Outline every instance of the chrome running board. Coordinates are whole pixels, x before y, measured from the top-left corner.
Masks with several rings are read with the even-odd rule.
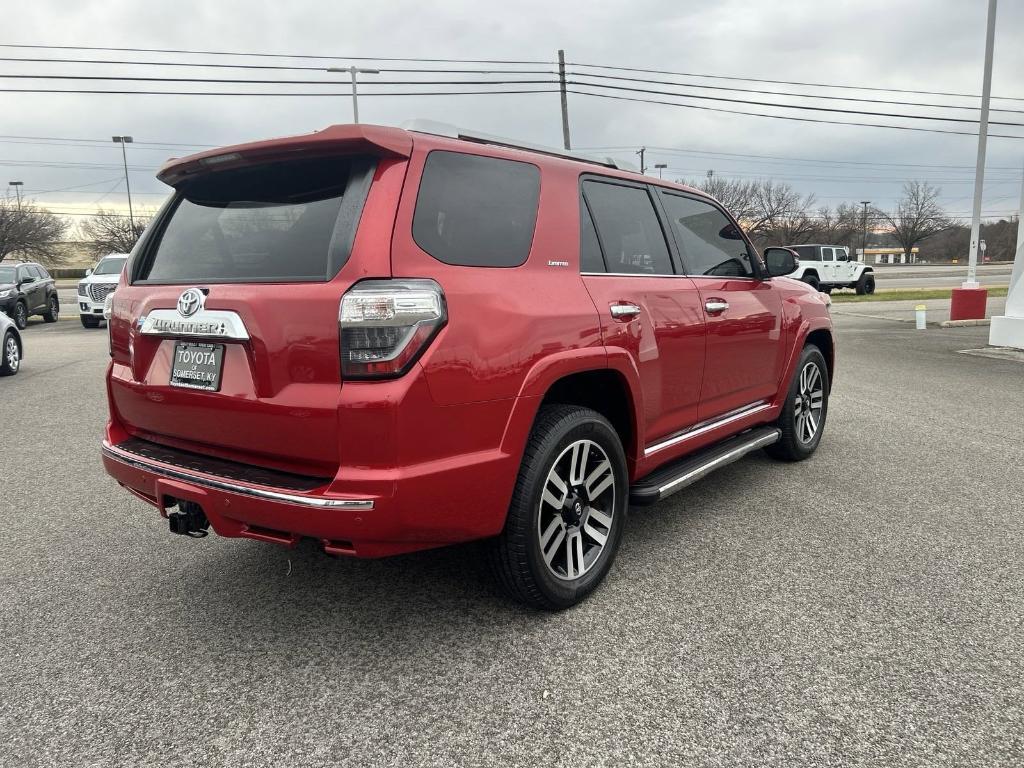
[[[758,401],[705,421],[696,424],[648,446],[644,450],[645,457],[657,452],[704,434],[718,428],[767,410],[771,408],[771,404],[766,401]]]
[[[657,470],[633,484],[630,490],[631,504],[642,505],[652,504],[696,482],[712,472],[736,461],[749,453],[777,442],[782,434],[776,427],[759,427],[743,433],[695,454],[681,459]]]

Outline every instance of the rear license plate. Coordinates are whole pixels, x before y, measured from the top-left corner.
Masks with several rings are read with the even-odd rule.
[[[213,391],[219,391],[224,349],[224,344],[212,344],[177,342],[175,347],[170,379],[170,385]]]

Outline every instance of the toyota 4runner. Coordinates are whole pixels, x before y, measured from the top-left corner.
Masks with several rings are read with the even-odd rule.
[[[531,605],[556,609],[574,604],[601,582],[616,555],[629,505],[652,503],[758,448],[782,460],[803,460],[817,448],[825,425],[835,358],[828,297],[785,275],[797,266],[792,250],[767,248],[763,260],[726,209],[697,190],[643,176],[608,162],[464,132],[432,123],[401,129],[360,125],[335,126],[309,135],[234,146],[167,162],[157,176],[176,190],[133,252],[110,303],[109,420],[101,452],[106,469],[127,490],[159,509],[175,533],[248,538],[290,546],[311,537],[329,554],[376,557],[486,538],[494,573],[510,595]]]

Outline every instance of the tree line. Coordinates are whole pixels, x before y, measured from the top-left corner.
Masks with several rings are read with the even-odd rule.
[[[770,180],[743,180],[727,179],[710,174],[704,179],[679,181],[707,192],[732,211],[758,247],[818,243],[848,246],[851,253],[862,246],[866,235],[868,247],[893,247],[909,253],[915,246],[920,248],[920,258],[932,261],[949,261],[968,257],[970,226],[949,216],[939,203],[941,189],[923,181],[912,180],[905,183],[900,197],[890,210],[844,202],[836,206],[818,205],[814,194],[801,195],[788,184]],[[993,260],[1013,260],[1019,216],[992,222],[983,222],[981,235],[988,247],[986,255]]]

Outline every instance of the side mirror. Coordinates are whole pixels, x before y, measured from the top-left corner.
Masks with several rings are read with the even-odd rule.
[[[779,247],[771,247],[765,249],[763,254],[767,270],[769,277],[776,277],[788,275],[797,270],[799,266],[799,259],[795,251],[787,248]]]
[[[91,268],[87,268],[85,272],[85,277],[90,277],[93,273],[93,269]]]

